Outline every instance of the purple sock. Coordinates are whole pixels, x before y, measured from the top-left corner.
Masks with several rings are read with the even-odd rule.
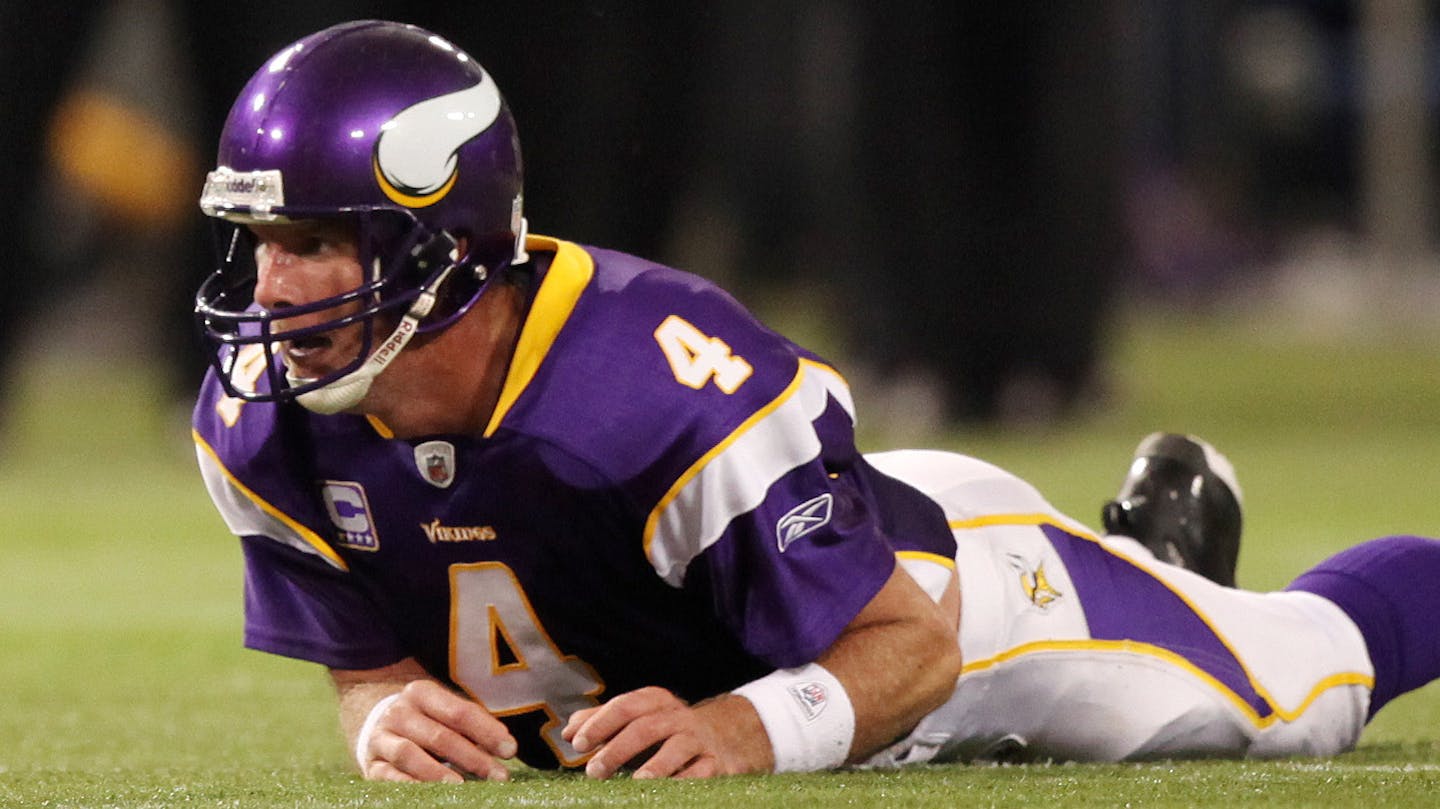
[[[1375,682],[1369,710],[1370,718],[1391,699],[1440,677],[1440,541],[1410,536],[1396,536],[1373,540],[1340,552],[1299,576],[1286,589],[1312,592],[1335,602],[1357,624],[1364,638],[1375,670]]]

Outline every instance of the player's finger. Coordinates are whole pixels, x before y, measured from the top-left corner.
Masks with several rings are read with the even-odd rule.
[[[646,760],[635,770],[633,777],[639,780],[671,777],[677,775],[704,755],[704,750],[694,735],[682,734],[672,735]]]
[[[383,763],[413,780],[423,781],[460,783],[464,778],[454,770],[446,766],[419,746],[414,740],[391,733],[377,734],[378,738],[372,748],[376,751],[378,760],[371,763],[370,771],[380,769],[375,765]]]
[[[464,772],[486,780],[508,780],[508,771],[489,753],[478,746],[471,740],[442,723],[420,712],[408,712],[396,717],[388,726],[388,730],[412,741],[437,760],[454,765]]]
[[[362,774],[367,780],[399,782],[416,782],[414,777],[402,772],[387,761],[377,759],[370,762],[366,769]]]
[[[681,701],[667,690],[655,687],[648,687],[619,695],[598,708],[581,722],[574,732],[571,741],[577,751],[583,753],[589,752],[608,742],[614,735],[641,716],[657,713],[663,710],[684,705]]]
[[[675,773],[672,777],[679,779],[713,778],[723,774],[718,757],[710,753],[705,753],[691,761],[686,767]]]
[[[599,711],[601,706],[596,706],[578,710],[571,715],[561,733],[562,738],[568,742],[573,742],[576,733],[583,724],[592,716]]]
[[[518,753],[518,745],[506,725],[476,703],[432,681],[422,681],[412,682],[406,689],[415,704],[425,715],[462,735],[488,753],[503,758],[512,758]]]
[[[588,777],[604,780],[612,776],[617,770],[664,743],[679,730],[673,713],[645,714],[632,720],[617,733],[603,744],[587,763],[586,772]],[[664,764],[654,769],[660,770],[654,777],[668,776],[674,769],[664,769]]]

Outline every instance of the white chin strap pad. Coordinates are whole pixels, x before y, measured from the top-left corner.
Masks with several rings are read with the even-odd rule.
[[[360,403],[368,392],[374,375],[362,368],[323,387],[296,396],[296,401],[308,410],[323,415],[331,415],[351,409]]]

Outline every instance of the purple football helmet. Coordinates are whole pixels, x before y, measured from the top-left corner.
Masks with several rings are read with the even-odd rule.
[[[295,42],[275,55],[251,78],[230,111],[220,140],[216,170],[209,174],[199,204],[217,223],[220,264],[196,293],[196,318],[219,378],[229,394],[246,401],[296,400],[319,412],[337,412],[358,403],[375,377],[414,334],[442,329],[467,312],[492,278],[509,266],[525,262],[520,148],[515,123],[492,78],[467,54],[440,37],[411,25],[363,20],[334,26]],[[253,304],[255,269],[250,225],[340,217],[354,222],[365,283],[345,294],[319,301],[267,310]],[[362,347],[352,362],[320,378],[291,377],[274,355],[283,341],[310,338],[357,323],[363,326]],[[322,324],[287,330],[275,321],[330,310],[338,314]],[[390,334],[378,341],[376,318],[380,315]]]

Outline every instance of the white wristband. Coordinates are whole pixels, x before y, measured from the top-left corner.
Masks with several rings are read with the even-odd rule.
[[[732,693],[745,697],[754,706],[769,737],[775,762],[774,772],[804,772],[836,768],[844,764],[849,755],[855,728],[854,709],[844,688],[837,678],[818,664],[812,663],[802,667],[780,670],[734,689]]]
[[[401,694],[397,692],[376,702],[365,719],[357,736],[355,751],[355,757],[362,775],[365,775],[366,768],[372,757],[368,755],[368,750],[370,739],[379,720]]]

